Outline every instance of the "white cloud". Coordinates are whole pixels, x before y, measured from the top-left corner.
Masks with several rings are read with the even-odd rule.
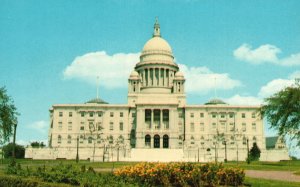
[[[288,79],[276,79],[271,81],[262,87],[261,88],[258,94],[259,97],[264,98],[268,97],[281,90],[288,86],[292,86],[290,85],[294,84],[294,80]]]
[[[300,71],[296,71],[290,75],[289,78],[293,80],[297,78],[300,78]]]
[[[289,66],[300,65],[300,53],[296,53],[298,54],[293,54],[288,57],[284,58],[280,60],[280,64],[284,65],[285,66]]]
[[[241,96],[237,94],[230,98],[225,98],[224,101],[229,104],[238,105],[248,105],[252,106],[254,105],[258,105],[262,104],[262,99],[257,97],[249,96]]]
[[[215,73],[213,72],[206,67],[189,67],[183,64],[179,64],[180,70],[184,73],[186,80],[185,86],[186,92],[193,93],[201,94],[206,93],[215,89],[222,90],[228,90],[242,85],[240,81],[229,78],[231,77],[226,73],[221,74]]]
[[[64,70],[63,74],[65,79],[70,79],[74,78],[83,80],[96,85],[96,79],[98,75],[100,81],[100,85],[110,89],[114,88],[123,87],[127,87],[127,81],[131,71],[133,70],[135,65],[139,59],[139,53],[131,53],[127,54],[123,53],[118,53],[113,55],[109,55],[104,51],[89,53],[84,55],[76,57],[72,63]]]
[[[273,45],[267,44],[262,45],[255,49],[252,49],[252,46],[248,44],[243,44],[238,48],[233,51],[233,54],[235,58],[239,60],[248,62],[253,64],[272,63],[284,66],[293,66],[300,65],[300,53],[293,54],[287,57],[283,58],[278,58],[278,54],[281,53],[281,49]]]
[[[38,121],[34,122],[26,127],[29,127],[27,128],[33,129],[41,133],[46,134],[48,130],[49,125],[47,121],[40,120],[42,121]]]
[[[281,52],[281,50],[275,46],[273,45],[268,44],[262,45],[259,47],[255,49],[252,49],[252,46],[251,46],[247,44],[244,44],[238,48],[235,50],[234,50],[233,54],[236,58],[240,60],[245,61],[256,64],[259,64],[265,62],[277,63],[278,59],[277,54]]]

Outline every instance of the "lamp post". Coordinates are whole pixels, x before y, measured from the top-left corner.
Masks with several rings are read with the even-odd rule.
[[[227,160],[227,143],[225,139],[223,142],[223,143],[225,146],[225,157],[224,161],[226,164]]]
[[[14,131],[13,140],[13,147],[12,158],[13,160],[12,161],[14,165],[15,163],[16,153],[15,152],[15,148],[16,134],[17,122],[16,118],[15,120],[13,120]]]
[[[79,136],[77,136],[77,148],[76,159],[76,163],[80,162],[79,161]]]
[[[247,163],[250,164],[249,151],[249,139],[247,137],[246,142],[247,140]]]

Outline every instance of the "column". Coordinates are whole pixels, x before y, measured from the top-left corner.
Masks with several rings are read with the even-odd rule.
[[[161,70],[162,69],[158,68],[158,86],[161,86]]]
[[[167,87],[167,69],[164,69],[164,86]]]
[[[151,110],[151,123],[150,127],[151,131],[153,127],[154,113],[153,109],[151,109]]]
[[[153,84],[155,86],[157,86],[157,81],[156,72],[156,68],[154,66],[153,71],[154,69],[153,76],[154,78],[153,81],[154,79]]]
[[[163,110],[161,108],[160,113],[160,128],[162,128],[163,124]]]
[[[151,85],[150,84],[150,68],[148,68],[147,71],[147,75],[148,79],[147,82],[147,86]]]
[[[143,86],[146,86],[145,71],[145,68],[143,71]]]

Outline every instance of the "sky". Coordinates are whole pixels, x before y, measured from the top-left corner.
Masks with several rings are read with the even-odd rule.
[[[103,1],[55,0],[49,1],[27,0],[0,0],[0,87],[5,86],[9,95],[12,97],[20,115],[18,119],[17,142],[24,144],[37,140],[47,140],[49,125],[49,109],[53,104],[82,103],[96,97],[97,75],[100,83],[100,96],[103,100],[116,104],[127,103],[127,80],[130,73],[139,59],[139,55],[144,45],[152,36],[154,21],[157,16],[160,24],[162,37],[171,45],[175,59],[186,79],[187,104],[202,104],[215,97],[219,98],[230,104],[253,105],[261,104],[264,98],[287,86],[294,84],[294,79],[300,76],[300,1],[296,0],[262,0],[241,1],[233,0],[229,1],[189,0],[141,1],[137,0],[119,1]],[[265,128],[265,135],[270,136],[276,135],[276,130],[269,129],[269,125],[266,121]]]

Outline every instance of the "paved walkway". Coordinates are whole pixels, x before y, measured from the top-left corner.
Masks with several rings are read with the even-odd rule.
[[[269,171],[251,170],[245,170],[246,176],[254,178],[260,178],[267,179],[278,180],[285,181],[296,182],[300,182],[300,175],[296,175],[292,173],[294,172],[288,171]]]

